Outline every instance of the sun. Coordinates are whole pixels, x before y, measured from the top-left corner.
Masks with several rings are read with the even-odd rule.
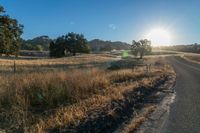
[[[171,43],[171,36],[169,32],[170,31],[165,30],[167,29],[159,28],[154,28],[156,29],[152,29],[146,36],[146,40],[147,39],[151,40],[152,44],[152,46],[161,46],[170,45]]]

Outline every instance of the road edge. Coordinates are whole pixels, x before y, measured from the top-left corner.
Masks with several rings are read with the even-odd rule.
[[[196,64],[200,64],[200,62],[193,60],[188,58],[183,55],[184,56],[180,56],[180,57],[189,62],[196,63]]]
[[[156,108],[149,116],[146,120],[146,121],[141,124],[139,128],[136,132],[137,133],[158,133],[162,132],[163,128],[165,125],[167,121],[168,115],[169,117],[170,107],[173,102],[174,102],[176,95],[176,91],[175,93],[174,87],[176,83],[176,75],[171,77],[172,79],[169,81],[168,86],[164,87],[166,88],[164,92],[162,92],[166,94],[165,95],[163,99],[161,101],[157,106]]]

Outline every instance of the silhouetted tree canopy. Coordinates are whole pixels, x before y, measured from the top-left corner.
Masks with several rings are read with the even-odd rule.
[[[19,52],[20,44],[20,37],[23,32],[23,26],[20,24],[17,23],[19,22],[15,19],[10,18],[9,16],[5,14],[5,12],[4,8],[0,5],[0,55],[4,54],[8,55],[13,54],[17,56]]]
[[[132,53],[136,56],[139,54],[141,59],[142,59],[144,55],[150,53],[152,50],[151,43],[152,42],[146,39],[142,40],[141,40],[137,42],[134,40],[132,42],[131,49]]]
[[[59,37],[54,41],[51,42],[49,48],[50,52],[50,56],[53,57],[62,57],[67,55],[71,55],[75,56],[77,52],[78,53],[89,53],[90,51],[90,49],[87,43],[87,40],[83,37],[85,36],[81,34],[77,34],[72,32],[64,36]]]

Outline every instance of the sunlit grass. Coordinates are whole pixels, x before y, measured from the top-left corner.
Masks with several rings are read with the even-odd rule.
[[[192,61],[200,63],[200,55],[194,54],[196,55],[186,55],[188,54],[184,55],[184,58],[188,59]]]
[[[159,59],[158,62],[160,62],[159,66],[152,67],[150,72],[147,72],[145,67],[140,67],[136,69],[123,69],[115,70],[101,69],[97,67],[91,68],[86,67],[83,69],[69,69],[57,71],[37,71],[30,73],[18,72],[20,73],[2,73],[0,77],[0,129],[5,129],[12,132],[26,131],[29,132],[43,132],[50,129],[66,126],[71,124],[75,124],[81,120],[87,118],[88,113],[94,110],[100,110],[113,100],[119,100],[124,98],[124,93],[135,89],[140,86],[152,87],[152,83],[159,80],[173,72],[171,68],[167,69],[164,67],[166,63]],[[79,56],[80,62],[87,64],[90,59],[98,59],[95,57]],[[62,59],[47,59],[56,63],[67,60],[72,60],[77,63],[79,63],[78,59],[64,58]],[[31,60],[29,61],[21,62],[26,64],[24,67],[31,65],[28,63],[35,63],[36,66],[44,61],[39,59],[37,63]],[[104,56],[99,61],[111,60],[114,57]],[[52,66],[47,62],[48,66]]]

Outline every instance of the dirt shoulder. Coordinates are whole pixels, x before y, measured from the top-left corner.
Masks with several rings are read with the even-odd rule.
[[[174,88],[173,88],[175,84],[175,78],[174,76],[169,80],[168,80],[164,86],[163,85],[164,90],[160,92],[157,92],[156,96],[158,97],[159,101],[155,106],[154,104],[155,109],[154,110],[151,114],[146,117],[146,121],[140,125],[139,129],[136,131],[139,133],[143,132],[154,133],[160,133],[165,124],[167,119],[169,115],[169,112],[171,103],[173,103],[176,96],[176,94]]]
[[[159,131],[163,126],[165,122],[167,116],[169,112],[170,105],[173,101],[175,97],[175,93],[173,89],[174,83],[175,85],[175,80],[176,76],[174,75],[170,75],[158,86],[156,88],[151,94],[145,97],[143,102],[143,106],[133,118],[129,121],[124,123],[122,127],[121,127],[116,131],[114,132],[118,133],[122,132],[125,133],[136,132],[141,133],[145,132],[152,133],[159,132]]]

